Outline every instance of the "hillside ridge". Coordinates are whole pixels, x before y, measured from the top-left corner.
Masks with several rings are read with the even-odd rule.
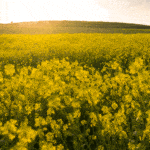
[[[91,21],[73,21],[63,20],[61,21],[35,21],[27,22],[13,23],[13,22],[9,24],[0,24],[0,34],[47,34],[66,33],[150,33],[150,26],[146,25],[129,23],[113,22]]]

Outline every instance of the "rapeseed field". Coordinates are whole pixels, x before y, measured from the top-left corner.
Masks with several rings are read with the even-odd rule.
[[[41,35],[0,35],[0,115],[0,149],[5,150],[97,150],[148,150],[150,147],[150,53],[150,35],[148,34],[92,34],[81,34],[63,34]]]

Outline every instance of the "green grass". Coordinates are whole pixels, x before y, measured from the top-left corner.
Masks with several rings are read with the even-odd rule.
[[[78,21],[38,21],[37,23],[35,22],[27,22],[8,24],[0,24],[0,34],[50,34],[69,33],[112,33],[122,33],[126,34],[145,33],[150,33],[150,26],[135,24],[124,23],[110,22],[98,22]]]

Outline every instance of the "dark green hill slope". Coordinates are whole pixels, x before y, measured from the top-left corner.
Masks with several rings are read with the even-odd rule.
[[[18,23],[4,24],[0,24],[0,34],[49,34],[68,33],[122,33],[126,34],[135,33],[150,33],[150,26],[143,25],[137,24],[122,23],[114,22],[102,22],[82,21],[39,21],[37,22],[24,22]]]

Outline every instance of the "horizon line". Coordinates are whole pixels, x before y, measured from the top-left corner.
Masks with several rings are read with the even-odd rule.
[[[32,21],[23,21],[19,22],[18,20],[18,22],[14,22],[12,21],[8,23],[1,23],[0,21],[0,24],[7,24],[20,23],[24,23],[37,22],[43,22],[41,21],[45,22],[48,21],[46,22],[51,21],[73,21],[76,22],[74,21],[83,22],[103,22],[108,23],[106,22],[111,23],[121,23],[125,24],[123,23],[128,24],[132,24],[139,25],[150,26],[150,25],[146,24],[136,23],[124,22],[120,22],[106,21],[98,21],[84,20],[41,20],[35,21],[36,20]]]

